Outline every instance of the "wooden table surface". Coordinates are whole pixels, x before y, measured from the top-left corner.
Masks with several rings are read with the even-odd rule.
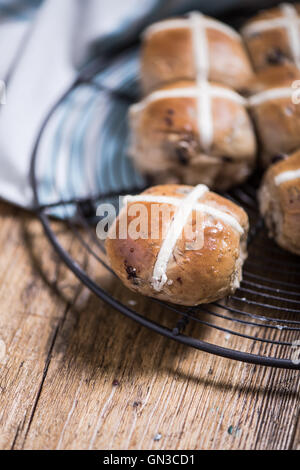
[[[0,338],[0,449],[250,449],[300,449],[299,390],[299,371],[278,370],[239,363],[200,352],[171,341],[143,328],[109,308],[80,285],[78,281],[60,262],[50,246],[38,221],[29,214],[1,202],[0,210]]]

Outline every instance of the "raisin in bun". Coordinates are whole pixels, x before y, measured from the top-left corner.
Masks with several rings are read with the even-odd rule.
[[[246,257],[246,243],[248,228],[248,218],[244,210],[232,202],[210,191],[203,184],[195,187],[180,185],[163,185],[150,188],[139,195],[127,197],[127,203],[110,229],[106,243],[107,254],[112,268],[127,287],[144,295],[181,305],[194,305],[214,301],[232,293],[239,287],[243,262]],[[140,211],[139,225],[147,229],[141,229],[139,237],[132,236],[130,226],[136,216],[136,211]],[[159,225],[159,232],[155,234],[153,230],[153,221]],[[169,217],[162,216],[167,210],[169,209]],[[123,226],[128,227],[124,235]],[[190,234],[190,230],[194,231],[194,238]]]
[[[241,32],[248,49],[255,71],[271,65],[276,65],[292,63],[299,67],[300,63],[299,21],[300,17],[300,4],[295,5],[284,3],[275,8],[264,10],[246,23]]]
[[[279,154],[291,153],[300,147],[300,107],[297,103],[299,99],[299,90],[294,89],[290,86],[280,86],[274,87],[253,95],[248,100],[248,106],[254,122],[259,142],[262,167],[268,167],[272,162],[275,157]]]
[[[242,90],[253,73],[250,64],[249,59],[239,34],[228,26],[214,19],[204,16],[198,12],[193,12],[185,17],[168,19],[154,24],[144,31],[141,60],[141,75],[143,88],[146,93],[166,83],[181,80],[194,80],[200,75],[205,75],[211,81],[219,82],[238,90]]]
[[[245,99],[232,90],[226,87],[203,81],[200,85],[190,82],[178,82],[155,91],[139,103],[132,106],[129,113],[131,132],[130,153],[138,169],[149,177],[153,183],[181,183],[194,185],[198,183],[202,183],[216,189],[223,190],[240,183],[246,179],[252,171],[255,163],[256,147],[256,141],[251,121],[245,107]]]
[[[269,232],[269,236],[274,239],[281,247],[293,253],[300,255],[300,150],[292,155],[278,162],[270,167],[265,173],[259,193],[259,199],[260,211],[264,219]]]

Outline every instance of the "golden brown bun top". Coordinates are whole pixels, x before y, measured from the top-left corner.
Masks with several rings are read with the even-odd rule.
[[[281,173],[288,171],[293,171],[299,169],[300,169],[300,149],[289,156],[285,156],[282,160],[277,162],[270,166],[266,173],[269,175],[267,176],[274,178]]]
[[[260,12],[245,23],[244,27],[249,25],[253,23],[254,22],[262,20],[270,20],[284,16],[282,11],[279,6],[273,8],[262,10]],[[299,15],[300,13],[300,3],[294,3],[296,4],[292,4],[296,9]]]
[[[208,84],[211,88],[210,112],[201,114],[205,107],[198,106],[198,99],[199,95],[195,81],[180,81],[159,88],[138,103],[131,106],[129,114],[133,134],[138,137],[140,142],[143,140],[147,142],[147,149],[153,148],[152,157],[150,152],[147,161],[147,168],[155,161],[155,167],[159,168],[160,162],[177,161],[177,150],[179,141],[188,141],[189,149],[189,159],[193,159],[193,164],[197,164],[200,155],[213,155],[217,157],[227,157],[232,158],[236,161],[249,161],[254,162],[256,151],[256,141],[251,120],[245,106],[246,100],[236,92],[228,87],[213,82]],[[210,180],[199,178],[181,182],[189,182],[193,184],[204,182],[209,185],[213,184]],[[192,88],[191,93],[185,96],[179,92],[183,88]],[[207,150],[203,144],[202,138],[212,139]],[[158,147],[166,150],[158,155],[156,151]],[[178,89],[178,93],[167,93]],[[214,133],[209,133],[212,126]],[[139,156],[142,156],[139,148]]]
[[[155,92],[162,92],[172,90],[178,90],[186,88],[197,88],[195,81],[182,81],[167,84],[157,89],[142,101],[136,105],[132,105],[129,112],[131,117],[142,110],[142,120],[140,123],[141,129],[149,132],[149,129],[160,129],[160,131],[174,131],[182,129],[191,130],[197,135],[198,131],[197,111],[190,111],[197,106],[197,94],[186,97],[180,97],[180,95],[175,97],[160,95],[159,99],[155,99]],[[212,102],[216,103],[216,109],[218,109],[218,104],[221,102],[226,105],[226,112],[219,113],[214,119],[222,123],[223,128],[225,123],[230,122],[230,117],[240,110],[244,113],[247,118],[243,103],[244,98],[228,87],[214,83],[210,83],[209,85],[234,94],[238,99],[233,99],[229,96],[215,96],[211,93],[211,98]],[[250,128],[250,121],[246,123]],[[215,138],[218,137],[216,132]]]
[[[239,32],[229,25],[212,17],[208,16],[196,11],[197,12],[190,12],[184,15],[178,16],[173,16],[156,22],[147,27],[143,32],[142,39],[146,40],[150,38],[155,35],[163,37],[166,31],[171,31],[176,34],[180,37],[187,31],[191,30],[190,15],[196,13],[200,14],[203,19],[212,21],[206,24],[204,29],[209,30],[210,38],[218,40],[224,38],[224,35],[230,39],[234,39],[240,41],[241,39]],[[186,21],[186,28],[178,27],[175,21]],[[161,24],[161,28],[157,28],[155,27]],[[166,28],[163,27],[169,23],[168,27]],[[171,24],[174,20],[174,25]],[[218,24],[220,27],[219,29]]]
[[[147,93],[163,83],[168,83],[182,79],[194,79],[197,75],[196,57],[197,53],[193,33],[196,30],[192,15],[184,18],[171,18],[154,24],[147,28],[144,34],[141,52],[141,77],[143,92]],[[200,65],[206,69],[209,80],[225,83],[235,89],[242,90],[253,73],[249,58],[239,33],[229,26],[212,18],[201,16],[205,20],[205,34],[209,63],[203,58]],[[203,23],[200,22],[199,31]]]
[[[275,183],[275,178],[282,173],[290,171],[300,170],[300,150],[283,160],[272,165],[266,172],[263,180],[263,184],[271,185],[277,192],[281,206],[283,211],[287,211],[290,213],[300,213],[300,178],[294,178],[277,185]]]
[[[238,221],[242,227],[246,227],[248,222],[248,218],[244,210],[239,206],[230,200],[219,195],[209,190],[201,199],[201,203],[204,203],[213,201],[216,203],[215,206],[234,216]],[[149,188],[140,194],[149,194],[157,196],[167,196],[180,198],[184,198],[188,193],[194,189],[193,186],[186,185],[171,184],[161,185],[153,186]]]
[[[251,78],[245,90],[245,92],[249,95],[262,92],[271,88],[284,87],[290,87],[295,80],[300,80],[300,71],[294,64],[290,63],[286,63],[267,67],[257,72],[255,76]]]
[[[293,46],[297,32],[295,29],[296,23],[292,24],[292,20],[296,20],[299,16],[300,10],[299,3],[295,5],[283,3],[277,7],[259,13],[245,24],[241,31],[248,49],[249,54],[251,58],[254,69],[259,70],[265,67],[288,63],[295,63],[298,59],[294,56],[298,53],[294,50],[297,46]]]
[[[226,213],[234,217],[243,229],[248,229],[248,216],[242,208],[230,200],[223,197],[209,190],[201,197],[200,203],[211,205],[217,209]],[[147,195],[158,196],[173,197],[178,199],[182,199],[186,197],[188,193],[194,189],[193,186],[173,184],[152,186],[140,194],[140,196]],[[141,201],[140,203],[146,206],[148,212],[148,216],[150,217],[151,206],[156,203],[145,201]],[[236,233],[235,229],[223,221],[219,221],[222,225],[227,227],[230,232]],[[135,202],[128,202],[128,207]],[[195,211],[193,211],[193,215],[195,218]],[[175,212],[176,207],[173,207]]]

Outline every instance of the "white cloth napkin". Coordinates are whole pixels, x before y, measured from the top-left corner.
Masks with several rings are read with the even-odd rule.
[[[198,7],[212,14],[219,10],[236,3],[236,0],[220,0],[216,2],[173,0],[166,1],[148,0],[0,0],[0,79],[6,83],[6,104],[0,105],[0,197],[24,207],[31,208],[33,203],[33,196],[29,176],[30,159],[34,143],[42,123],[50,109],[75,79],[81,67],[91,59],[95,51],[100,54],[119,42],[124,42],[138,35],[143,27],[149,22],[177,11]],[[53,135],[50,131],[45,133],[43,148],[48,149],[53,145]],[[63,169],[64,165],[60,164],[58,179],[62,180],[70,176]],[[48,192],[47,178],[41,178],[44,194]],[[89,90],[79,90],[77,100],[85,93],[88,97]],[[78,179],[85,177],[76,166],[70,171],[79,171]],[[83,158],[88,159],[92,152],[86,152]],[[93,159],[87,164],[92,172]]]

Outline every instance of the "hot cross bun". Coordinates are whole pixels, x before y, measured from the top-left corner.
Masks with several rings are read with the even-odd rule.
[[[141,74],[142,84],[145,94],[166,83],[181,80],[194,80],[201,75],[205,75],[208,80],[221,83],[237,90],[243,89],[253,73],[249,59],[239,34],[229,26],[214,19],[203,15],[199,12],[192,12],[185,17],[173,18],[153,24],[145,31],[143,38],[141,60]]]
[[[277,65],[289,63],[295,64],[299,69],[300,61],[300,43],[299,38],[300,16],[300,3],[294,4],[283,3],[278,7],[262,11],[246,23],[241,32],[248,49],[255,71],[271,65]]]
[[[281,247],[293,253],[300,255],[300,150],[289,156],[271,166],[265,173],[259,193],[259,198],[260,210],[265,220],[269,233],[270,237],[274,238]]]
[[[248,218],[244,210],[231,201],[212,192],[204,185],[194,187],[182,185],[162,185],[148,189],[139,195],[127,197],[126,204],[110,229],[106,243],[107,254],[112,268],[127,287],[144,295],[183,305],[194,305],[211,302],[234,292],[240,284],[242,267],[246,254],[246,243],[248,228]],[[135,221],[138,213],[139,220]]]
[[[259,142],[261,162],[263,167],[268,167],[278,155],[290,153],[296,150],[300,147],[300,106],[296,103],[299,98],[299,91],[287,85],[268,88],[261,92],[253,95],[248,99],[248,104],[256,129]]]
[[[149,95],[140,102],[132,106],[129,112],[131,132],[130,153],[138,169],[143,173],[149,176],[153,183],[175,183],[192,184],[203,183],[214,189],[223,190],[242,182],[247,178],[254,168],[256,153],[256,140],[252,124],[245,106],[246,102],[244,98],[231,89],[204,80],[199,83],[191,82],[179,82],[163,87]]]

